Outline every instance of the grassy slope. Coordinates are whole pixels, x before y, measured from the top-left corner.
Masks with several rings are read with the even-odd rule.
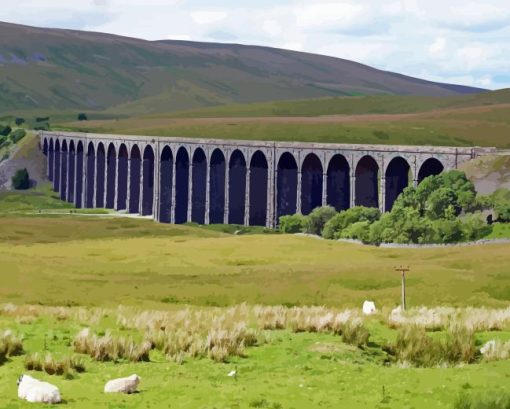
[[[186,361],[182,366],[169,362],[158,352],[151,354],[151,363],[96,363],[86,358],[86,372],[71,380],[35,372],[31,375],[48,381],[60,387],[66,407],[83,409],[100,408],[180,408],[184,409],[207,408],[286,408],[305,409],[318,407],[331,408],[346,407],[351,409],[378,408],[452,408],[452,402],[459,393],[506,390],[510,361],[505,361],[450,368],[406,369],[383,365],[381,357],[343,344],[336,335],[303,333],[293,334],[286,331],[270,332],[271,343],[260,347],[247,349],[247,358],[234,358],[229,364],[216,364],[207,359]],[[25,348],[27,352],[41,351],[44,344],[52,353],[69,354],[71,350],[68,342],[82,327],[79,322],[70,319],[64,321],[41,316],[30,324],[17,322],[7,317],[0,317],[0,327],[18,330],[26,335]],[[0,406],[4,408],[31,408],[33,404],[23,403],[16,398],[16,380],[23,371],[23,357],[17,357],[0,367]],[[106,395],[101,392],[105,382],[114,377],[125,376],[136,372],[142,379],[140,386],[141,393],[130,395]],[[373,344],[379,344],[395,338],[395,333],[375,321],[369,322]],[[510,332],[482,333],[477,336],[479,343],[491,338],[508,339]],[[111,329],[112,322],[102,322],[94,326],[96,331]],[[236,380],[225,376],[236,366],[239,374]]]
[[[379,304],[395,305],[399,298],[399,280],[392,268],[397,264],[410,264],[412,271],[408,278],[409,304],[506,305],[510,297],[510,264],[508,260],[509,245],[502,244],[476,247],[416,250],[400,249],[380,249],[293,236],[275,235],[230,236],[201,228],[159,225],[149,221],[125,219],[89,219],[85,216],[49,217],[6,217],[1,218],[0,249],[2,268],[6,273],[4,283],[0,291],[0,298],[17,302],[37,302],[53,304],[72,302],[89,305],[126,303],[163,306],[162,301],[203,305],[223,305],[245,301],[252,303],[323,304],[336,306],[357,305],[366,298],[373,299]]]
[[[490,94],[440,100],[428,98],[404,97],[373,97],[326,99],[251,105],[243,105],[214,108],[207,110],[184,112],[174,115],[137,117],[114,120],[94,120],[86,122],[59,122],[55,128],[91,132],[167,136],[198,137],[229,139],[354,143],[467,146],[492,146],[510,148],[510,107],[507,102],[510,98],[510,93],[506,90]],[[347,116],[331,116],[339,113]]]

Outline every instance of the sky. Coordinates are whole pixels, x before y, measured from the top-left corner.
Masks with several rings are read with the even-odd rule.
[[[82,0],[1,0],[0,20],[20,24],[104,32],[151,40],[170,39],[262,45],[322,54],[361,62],[378,68],[430,80],[497,89],[510,87],[510,0],[358,0],[274,0]]]

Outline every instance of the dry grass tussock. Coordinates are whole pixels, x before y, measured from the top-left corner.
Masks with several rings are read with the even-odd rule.
[[[15,356],[23,354],[23,344],[21,336],[17,335],[12,330],[6,330],[0,333],[0,364],[4,363],[7,359],[9,357]]]
[[[510,359],[510,341],[504,342],[500,340],[491,340],[482,348],[483,352],[482,351],[484,361],[493,361]]]
[[[68,356],[58,359],[49,353],[41,354],[43,353],[36,353],[27,355],[24,365],[26,370],[43,371],[50,375],[62,375],[67,378],[72,378],[75,373],[80,373],[85,372],[85,365],[81,357],[73,356]]]
[[[510,327],[510,307],[503,309],[473,308],[464,308],[440,307],[434,308],[420,307],[404,311],[399,308],[393,309],[388,316],[387,323],[392,328],[396,328],[411,325],[423,328],[429,330],[442,330],[448,328],[452,322],[461,324],[472,331],[487,331],[500,330]]]
[[[455,365],[462,363],[472,363],[475,359],[477,355],[477,350],[475,346],[475,341],[474,332],[463,325],[453,324],[448,327],[444,338],[434,338],[427,334],[423,326],[409,325],[403,326],[400,330],[395,343],[387,347],[387,351],[394,356],[399,364],[404,367],[412,366],[423,367],[429,367]]]
[[[73,344],[75,353],[87,354],[96,361],[112,361],[127,360],[133,362],[148,361],[151,344],[146,341],[137,344],[131,337],[124,337],[112,336],[109,332],[102,336],[93,335],[87,327],[79,332],[74,339]]]
[[[109,314],[107,310],[99,308],[69,307],[57,306],[24,305],[18,306],[11,303],[0,305],[0,315],[11,317],[15,318],[17,322],[24,324],[29,324],[37,320],[40,316],[53,317],[60,321],[65,321],[71,319],[83,325],[94,325]]]

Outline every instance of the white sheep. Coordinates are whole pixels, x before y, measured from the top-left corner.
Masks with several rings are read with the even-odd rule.
[[[61,401],[60,391],[57,387],[46,382],[40,381],[27,375],[23,375],[17,380],[18,390],[18,398],[27,400],[28,402],[47,403],[51,404],[60,403]]]
[[[490,353],[495,351],[496,347],[496,342],[495,340],[491,340],[486,343],[480,348],[480,353],[483,355],[491,354]]]
[[[104,390],[105,393],[126,393],[128,394],[136,392],[137,387],[141,379],[138,375],[134,374],[130,376],[125,378],[120,378],[111,380],[106,383]]]
[[[366,300],[366,302],[365,300],[362,307],[362,311],[364,315],[369,315],[373,314],[377,311],[374,303],[375,302]]]

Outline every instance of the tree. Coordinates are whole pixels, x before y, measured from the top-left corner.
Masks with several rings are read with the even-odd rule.
[[[22,139],[26,136],[26,131],[23,129],[18,129],[11,133],[9,137],[13,143],[16,143]]]
[[[18,118],[15,119],[15,124],[18,126],[20,126],[25,123],[25,119],[23,118],[18,117]]]
[[[325,225],[323,231],[323,237],[329,239],[339,238],[342,230],[355,223],[363,221],[368,221],[370,225],[374,220],[378,220],[380,216],[380,211],[376,208],[371,208],[360,206],[357,206],[341,212],[332,217]]]
[[[26,168],[22,169],[20,169],[16,171],[15,175],[11,178],[12,183],[12,187],[17,190],[25,190],[29,188],[30,186],[29,176],[28,172]]]
[[[87,115],[84,113],[79,113],[78,116],[78,120],[81,121],[87,121],[88,119]]]
[[[312,234],[321,235],[323,231],[325,224],[338,213],[336,211],[332,206],[325,206],[316,208],[309,214],[307,218],[306,229],[307,232]]]
[[[307,221],[307,217],[300,214],[295,214],[293,215],[289,215],[281,216],[279,220],[280,224],[280,230],[284,233],[297,233],[305,231],[305,226]]]
[[[11,133],[12,129],[11,127],[7,125],[8,126],[1,126],[0,124],[0,135],[5,136],[7,136]]]

